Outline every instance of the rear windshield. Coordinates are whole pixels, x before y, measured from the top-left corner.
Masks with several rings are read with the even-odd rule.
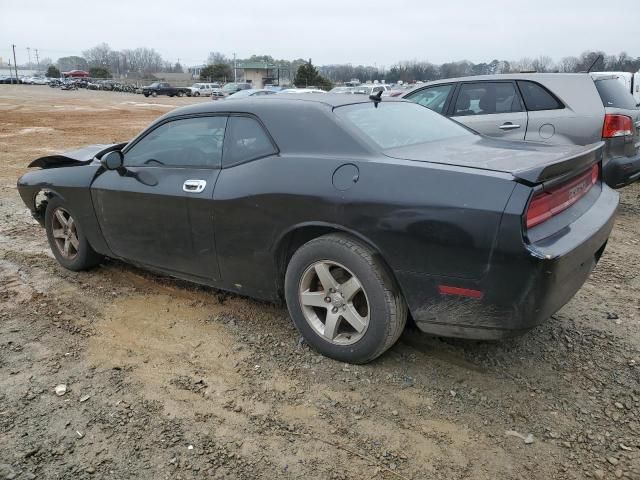
[[[474,135],[470,131],[453,121],[427,108],[412,102],[386,102],[382,101],[375,107],[374,102],[357,104],[338,107],[334,110],[337,116],[353,125],[382,149],[388,149],[435,141],[461,136]]]
[[[636,102],[631,94],[619,80],[615,79],[606,79],[604,80],[596,80],[595,84],[605,107],[609,107],[625,109],[636,109]]]

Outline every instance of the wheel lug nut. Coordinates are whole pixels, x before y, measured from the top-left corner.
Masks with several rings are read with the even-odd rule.
[[[332,309],[332,313],[336,313],[338,312],[338,308],[337,307],[333,307]]]
[[[324,301],[328,303],[331,302],[331,298],[328,296],[324,298]]]

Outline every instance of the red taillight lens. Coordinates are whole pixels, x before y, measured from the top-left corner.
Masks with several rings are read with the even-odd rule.
[[[600,173],[599,164],[595,164],[590,170],[558,186],[536,193],[530,203],[526,216],[526,227],[530,228],[543,222],[565,210],[575,203],[586,194],[598,180]]]
[[[623,136],[633,135],[633,123],[631,117],[623,115],[607,114],[605,116],[602,137],[605,138],[611,138]]]

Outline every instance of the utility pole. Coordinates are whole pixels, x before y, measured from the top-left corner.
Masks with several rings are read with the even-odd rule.
[[[237,81],[236,64],[236,54],[234,51],[233,55],[234,73],[234,83],[238,82]]]
[[[28,68],[31,69],[31,58],[30,53],[31,49],[30,47],[26,47],[28,54]]]
[[[16,79],[16,84],[18,84],[18,74],[16,58],[15,51],[15,47],[16,47],[13,43],[12,46],[14,62],[14,66]]]
[[[36,60],[37,62],[37,68],[39,72],[40,70],[39,59],[38,50],[39,49],[35,49]]]

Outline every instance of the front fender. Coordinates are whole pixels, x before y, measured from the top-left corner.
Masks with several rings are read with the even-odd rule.
[[[112,255],[103,237],[94,211],[90,188],[92,181],[101,169],[101,165],[97,161],[89,164],[31,171],[26,173],[18,180],[17,185],[20,196],[25,204],[40,223],[44,224],[44,208],[36,204],[36,197],[41,192],[60,197],[79,223],[93,249],[105,255]]]

